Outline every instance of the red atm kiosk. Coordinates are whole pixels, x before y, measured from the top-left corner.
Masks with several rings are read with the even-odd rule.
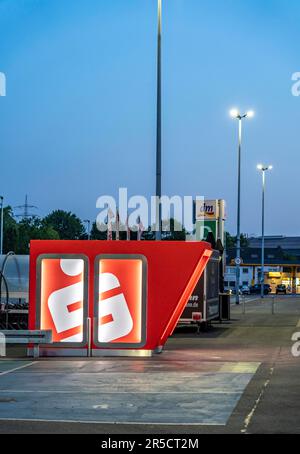
[[[83,356],[126,355],[149,356],[153,352],[160,352],[174,329],[212,253],[209,243],[174,242],[117,241],[31,241],[30,249],[29,329],[52,330],[52,344],[40,347],[41,356]]]

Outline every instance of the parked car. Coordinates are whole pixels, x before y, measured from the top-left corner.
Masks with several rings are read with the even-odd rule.
[[[232,295],[236,295],[236,288],[233,288],[232,291]],[[242,295],[242,292],[240,287],[239,291],[239,295]]]
[[[261,284],[256,284],[250,288],[250,294],[261,294]],[[264,284],[264,295],[266,295],[270,294],[272,290],[270,285],[268,284]]]
[[[287,288],[286,285],[282,284],[278,284],[280,285],[277,285],[276,290],[276,294],[285,294],[286,296],[287,292]]]
[[[244,285],[239,288],[239,295],[250,295],[250,290],[249,286],[245,285]],[[233,288],[231,292],[232,295],[236,295],[236,288]]]
[[[241,288],[241,294],[244,295],[250,295],[250,289],[248,285],[243,285]]]

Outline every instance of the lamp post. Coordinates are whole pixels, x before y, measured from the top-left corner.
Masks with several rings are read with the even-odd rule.
[[[88,220],[84,220],[84,223],[88,224],[87,225],[88,240],[90,240],[90,223],[91,221],[87,219]]]
[[[161,155],[161,49],[162,27],[162,0],[158,0],[158,19],[157,42],[157,115],[156,138],[156,215],[158,218],[158,230],[156,230],[156,240],[161,240],[162,216],[161,204],[160,201],[162,193],[161,184],[161,160],[162,162]]]
[[[232,109],[230,112],[231,117],[238,120],[238,191],[237,214],[237,234],[236,257],[235,261],[236,267],[236,304],[240,304],[239,292],[240,282],[240,276],[241,254],[241,234],[240,230],[241,196],[241,161],[242,139],[242,123],[243,119],[250,118],[254,116],[254,111],[249,111],[242,115],[238,109]]]
[[[4,218],[4,200],[3,196],[0,196],[1,208],[1,222],[0,231],[1,236],[0,245],[0,255],[3,255],[3,242]]]
[[[261,297],[263,300],[264,296],[264,277],[265,257],[265,195],[266,179],[266,175],[265,175],[268,170],[272,170],[273,166],[270,165],[268,166],[261,164],[260,163],[257,167],[258,170],[262,172],[262,234],[261,255],[261,277],[260,281],[261,287]]]

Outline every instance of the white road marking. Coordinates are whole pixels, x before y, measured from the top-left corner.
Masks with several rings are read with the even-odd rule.
[[[250,374],[254,375],[257,371],[260,366],[261,363],[257,362],[250,363],[244,362],[239,362],[237,363],[226,363],[221,366],[219,370],[219,373],[233,373],[246,374]]]
[[[197,392],[195,391],[134,391],[115,391],[113,390],[109,391],[106,389],[96,389],[94,388],[90,390],[85,389],[80,391],[80,394],[85,394],[97,392],[104,392],[110,394],[117,394],[121,395],[124,394],[132,394],[143,395],[150,394],[148,395],[165,394],[173,394],[196,395],[208,394],[235,395],[240,395],[242,391],[228,391],[220,390],[222,391],[212,390],[202,390]],[[23,390],[7,389],[5,390],[0,390],[0,393],[6,393],[13,394],[11,393],[23,394],[21,393],[28,394],[62,394],[78,394],[78,390],[71,391],[53,390]]]
[[[222,396],[229,396],[225,399],[232,401],[242,396],[244,389],[238,390],[228,390],[220,389],[220,385],[213,386],[209,389],[206,389],[194,391],[147,391],[137,391],[130,386],[123,391],[117,390],[115,392],[113,388],[108,388],[106,383],[103,387],[97,385],[89,387],[79,392],[85,395],[89,394],[98,393],[99,400],[102,400],[100,396],[107,393],[113,395],[124,395],[124,400],[126,395],[136,396],[141,395],[159,395],[163,396],[174,395],[186,402],[190,397],[187,396],[194,396],[200,400],[202,395],[204,396],[213,394]],[[78,414],[78,420],[74,419],[56,419],[30,418],[30,412],[28,415],[28,419],[24,414],[25,418],[5,418],[2,413],[1,421],[21,421],[55,423],[107,424],[127,425],[155,425],[159,426],[163,425],[168,426],[192,426],[196,427],[205,426],[226,426],[227,420],[223,422],[223,418],[218,418],[218,421],[211,422],[211,417],[206,421],[202,418],[196,423],[190,422],[184,423],[156,422],[119,421],[115,420],[112,415],[111,421],[95,420],[87,421],[89,420],[82,421],[80,418],[81,414]],[[31,395],[39,395],[44,399],[48,397],[51,401],[53,395],[65,396],[78,394],[78,389],[68,389],[64,390],[50,389],[14,389],[0,389],[1,395],[23,395],[26,400],[26,394],[30,400]],[[110,402],[96,405],[97,400],[93,399],[89,406],[91,412],[96,411],[100,412],[99,419],[106,419],[105,415],[110,405]],[[235,368],[238,367],[238,369],[242,368],[244,373],[247,370],[243,367],[249,363],[226,363],[226,368],[225,372],[226,376],[236,372]],[[4,375],[31,365],[36,363],[34,361],[9,370],[3,373]],[[35,379],[38,385],[39,379],[40,369],[38,369],[36,380],[34,374],[30,372],[31,379]],[[186,378],[201,378],[201,372],[199,377],[199,373],[192,373],[190,377],[189,374]],[[254,371],[252,368],[256,369],[258,363],[250,363],[251,367],[251,376]],[[49,372],[50,377],[55,376],[58,372],[53,373]],[[95,413],[91,413],[91,417],[94,418]],[[12,385],[11,384],[2,386],[2,388]],[[219,376],[217,370],[214,375]],[[185,371],[182,378],[187,375]],[[89,373],[86,372],[82,375],[89,374]],[[47,375],[47,371],[45,371],[45,375]],[[104,373],[100,373],[101,377]]]
[[[92,421],[73,420],[55,419],[34,419],[30,418],[26,419],[10,418],[0,418],[0,421],[25,422],[34,422],[59,423],[92,424],[117,425],[142,425],[165,426],[184,426],[188,427],[207,426],[226,426],[226,424],[213,422],[214,423],[166,423],[158,422],[160,423],[154,422],[116,422],[118,421],[113,422],[101,421],[102,420],[96,421],[92,420]]]
[[[271,378],[274,372],[274,368],[273,366],[270,370],[270,375],[269,377],[264,384],[260,393],[251,411],[247,416],[244,421],[244,427],[241,431],[241,433],[247,433],[247,430],[251,422],[255,412],[263,397],[269,384],[270,384]]]
[[[35,364],[35,362],[32,362],[28,363],[24,365],[11,369],[10,369],[6,371],[0,372],[0,376],[3,376],[9,374],[18,370],[20,370],[28,367],[34,364]]]

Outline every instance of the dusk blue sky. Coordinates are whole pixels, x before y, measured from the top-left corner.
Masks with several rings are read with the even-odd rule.
[[[57,208],[73,211],[81,217],[96,220],[96,199],[103,194],[116,195],[118,187],[128,187],[129,193],[149,196],[155,193],[156,61],[157,0],[0,0],[0,70],[7,76],[7,96],[0,98],[0,120],[1,192],[10,206],[21,205],[27,193],[31,203],[39,207],[38,214],[42,216]],[[242,232],[259,234],[261,214],[261,177],[255,168],[258,162],[273,163],[274,169],[267,179],[266,234],[300,234],[298,182],[300,178],[300,99],[291,95],[292,73],[300,70],[300,0],[163,0],[163,192],[168,195],[202,195],[208,198],[225,198],[228,206],[228,230],[235,234],[236,214],[237,159],[237,123],[228,117],[230,107],[253,108],[256,112],[256,118],[245,122],[243,155]]]

